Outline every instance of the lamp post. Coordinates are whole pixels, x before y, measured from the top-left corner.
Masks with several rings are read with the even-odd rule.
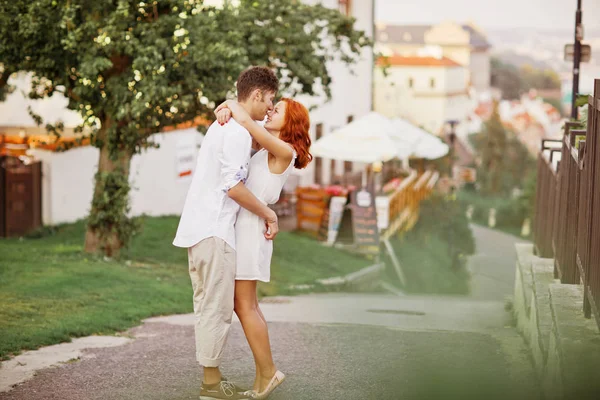
[[[457,120],[447,120],[446,122],[450,128],[447,137],[449,145],[449,177],[451,178],[453,177],[454,157],[455,150],[454,147],[456,139],[455,127],[460,122]]]
[[[449,154],[450,160],[449,165],[450,173],[449,171],[450,183],[450,197],[449,195],[450,202],[446,203],[446,206],[454,210],[456,206],[453,202],[456,198],[456,193],[455,192],[456,188],[453,175],[454,160],[456,136],[455,129],[459,122],[458,120],[448,120],[446,121],[449,126],[449,131],[447,135],[449,146]],[[448,234],[448,249],[451,262],[451,266],[452,270],[456,270],[459,266],[458,253],[454,243],[455,239],[454,224],[450,223]]]
[[[579,77],[580,73],[581,51],[581,41],[583,38],[582,11],[581,7],[582,5],[582,0],[577,0],[577,5],[575,26],[574,45],[573,68],[572,98],[571,111],[571,118],[575,120],[578,116],[576,102],[576,98],[579,91]]]

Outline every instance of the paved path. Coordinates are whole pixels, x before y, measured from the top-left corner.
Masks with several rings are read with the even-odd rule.
[[[477,225],[471,224],[475,238],[477,253],[470,258],[468,264],[472,277],[472,292],[471,297],[476,299],[504,301],[506,296],[512,296],[514,286],[516,255],[514,244],[528,242],[524,239]]]
[[[274,354],[279,367],[289,378],[270,399],[277,400],[307,400],[352,399],[363,400],[508,399],[537,399],[539,391],[526,346],[511,324],[510,315],[504,311],[504,297],[512,292],[513,260],[505,260],[512,255],[509,243],[515,238],[482,228],[474,227],[481,253],[471,260],[475,289],[473,297],[408,297],[380,294],[331,294],[270,298],[261,305],[269,322]],[[83,349],[80,360],[40,370],[34,378],[0,395],[0,400],[113,400],[157,400],[196,399],[201,375],[194,359],[192,315],[152,318],[125,334],[135,339],[116,347]],[[252,357],[239,323],[234,321],[224,363],[224,373],[249,386],[253,379]]]
[[[509,324],[500,302],[474,302],[458,298],[403,298],[389,295],[353,295],[337,294],[272,299],[262,307],[270,323],[275,358],[290,379],[271,399],[533,399],[536,389],[529,360],[522,340]],[[6,393],[0,393],[0,399],[138,400],[195,399],[200,379],[194,357],[192,317],[185,315],[151,319],[128,333],[137,339],[120,347],[85,349],[80,361],[67,363],[40,371],[35,378]],[[243,383],[250,384],[252,379],[251,355],[238,322],[233,327],[223,371]]]

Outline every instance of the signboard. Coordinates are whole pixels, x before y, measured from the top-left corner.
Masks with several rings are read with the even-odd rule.
[[[359,191],[355,191],[351,193],[351,201],[352,219],[354,243],[358,245],[369,246],[379,246],[379,235],[377,221],[377,216],[372,188],[369,192],[363,190]],[[367,198],[371,198],[371,202],[367,202]]]
[[[328,207],[323,212],[317,236],[319,241],[326,241],[327,244],[332,245],[336,242],[337,237],[347,201],[347,196],[335,196],[330,199]]]
[[[390,201],[390,197],[386,196],[379,196],[375,198],[375,204],[377,216],[377,225],[380,231],[389,228],[389,217]]]
[[[191,177],[195,168],[197,152],[196,137],[193,135],[187,135],[179,138],[176,145],[176,168],[177,178],[181,179],[182,178]]]
[[[329,215],[328,228],[327,243],[331,244],[335,243],[344,211],[347,201],[347,196],[335,196],[331,198],[329,209]]]
[[[580,62],[589,62],[591,59],[591,46],[587,44],[581,44],[581,55]],[[564,48],[564,61],[574,61],[574,44],[567,44]]]

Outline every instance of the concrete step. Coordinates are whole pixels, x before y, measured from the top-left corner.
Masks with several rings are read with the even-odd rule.
[[[552,325],[552,320],[550,307],[549,286],[554,283],[554,270],[553,259],[544,259],[538,258],[532,262],[531,268],[532,276],[532,292],[530,308],[530,313],[529,342],[536,367],[538,371],[543,371],[546,362],[546,358]]]
[[[515,245],[517,256],[515,281],[514,300],[514,310],[518,329],[522,332],[527,341],[531,337],[530,328],[530,318],[531,298],[533,294],[533,284],[532,261],[540,259],[533,254],[533,244],[528,244],[520,243]]]
[[[547,360],[544,384],[544,390],[548,399],[600,399],[600,333],[595,320],[585,318],[583,314],[583,287],[579,285],[557,284],[549,284],[549,295],[552,323]]]

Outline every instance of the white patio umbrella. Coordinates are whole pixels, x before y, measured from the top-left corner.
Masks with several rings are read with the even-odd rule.
[[[417,145],[417,147],[413,153],[413,157],[418,158],[422,158],[432,160],[440,158],[448,154],[449,150],[449,146],[436,137],[430,136],[430,138],[421,140]]]
[[[410,157],[413,153],[417,146],[417,143],[422,139],[424,131],[403,119],[397,118],[392,120],[393,129],[390,134],[390,136],[396,145],[397,153],[397,157],[404,160]]]
[[[313,143],[311,147],[311,152],[314,156],[346,161],[366,163],[370,163],[387,161],[397,156],[396,145],[390,137],[390,132],[393,128],[389,119],[375,112],[371,112],[360,118],[359,118],[345,126],[336,130]]]
[[[398,156],[401,158],[413,157],[417,158],[436,159],[444,156],[448,153],[449,149],[448,145],[435,136],[401,118],[392,119],[392,124],[394,128],[391,134],[393,140],[397,143],[397,147],[399,152]]]

